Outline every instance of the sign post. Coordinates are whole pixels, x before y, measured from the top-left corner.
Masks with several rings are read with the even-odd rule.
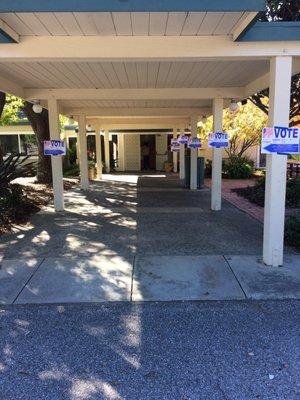
[[[66,155],[66,151],[65,142],[61,140],[47,140],[49,141],[44,141],[44,155],[57,156],[61,156]]]

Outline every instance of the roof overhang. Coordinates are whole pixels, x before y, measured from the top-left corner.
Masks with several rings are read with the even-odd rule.
[[[239,36],[236,40],[244,42],[259,41],[300,41],[300,21],[292,22],[288,22],[278,21],[276,22],[257,22],[252,25],[250,24]]]
[[[217,12],[220,11],[226,12],[243,11],[265,11],[265,1],[263,0],[209,0],[118,0],[53,0],[49,1],[33,0],[1,0],[0,5],[0,12],[91,12],[162,12],[166,11],[170,12],[191,11]]]

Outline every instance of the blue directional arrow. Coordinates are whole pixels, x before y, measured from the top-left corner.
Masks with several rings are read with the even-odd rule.
[[[217,148],[223,147],[227,147],[228,146],[228,142],[211,142],[210,145]]]
[[[272,153],[288,153],[286,154],[293,153],[298,153],[299,151],[299,145],[297,144],[269,144],[268,146],[264,147],[264,149]]]
[[[59,155],[63,155],[64,153],[64,151],[62,150],[57,149],[55,150],[46,150],[44,151],[44,155],[52,155],[54,156]]]

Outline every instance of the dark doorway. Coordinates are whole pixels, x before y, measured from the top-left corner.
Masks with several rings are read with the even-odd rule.
[[[156,157],[155,138],[155,134],[143,135],[144,134],[140,135],[141,157],[141,169],[142,171],[151,170],[155,170],[156,168]]]

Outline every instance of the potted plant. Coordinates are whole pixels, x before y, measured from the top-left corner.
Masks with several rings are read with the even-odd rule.
[[[96,174],[96,170],[95,163],[93,160],[89,160],[88,163],[88,174],[89,180],[91,180],[95,179]]]

